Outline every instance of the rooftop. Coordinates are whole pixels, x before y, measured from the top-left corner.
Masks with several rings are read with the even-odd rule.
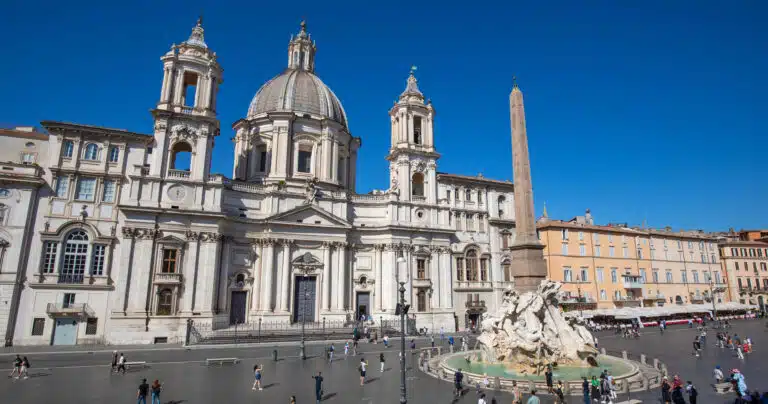
[[[438,172],[438,180],[443,179],[462,182],[470,182],[475,183],[499,185],[508,187],[513,188],[513,182],[509,180],[499,180],[487,178],[479,174],[476,176],[471,176]]]
[[[56,121],[42,121],[41,125],[49,131],[64,131],[87,132],[101,135],[122,136],[126,136],[138,138],[142,140],[148,140],[153,138],[153,135],[128,131],[124,129],[112,128],[100,126],[90,125]]]

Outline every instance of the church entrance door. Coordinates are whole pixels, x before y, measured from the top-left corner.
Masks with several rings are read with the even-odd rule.
[[[315,322],[315,316],[316,284],[316,277],[312,276],[301,276],[295,278],[294,299],[293,308],[294,306],[293,321],[296,322]]]
[[[247,291],[232,291],[231,294],[230,319],[230,325],[239,324],[243,324],[245,321],[245,317],[247,301]]]
[[[356,297],[356,315],[355,319],[360,320],[364,314],[367,318],[370,314],[370,292],[357,292]]]

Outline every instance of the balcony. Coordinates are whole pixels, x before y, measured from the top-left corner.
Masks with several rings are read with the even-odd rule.
[[[701,295],[695,295],[691,294],[690,297],[691,304],[692,303],[703,303],[705,299],[705,296]]]
[[[426,201],[426,197],[425,196],[417,195],[413,195],[412,198],[413,201],[418,202],[422,202]]]
[[[432,285],[432,281],[428,278],[422,277],[418,277],[413,279],[412,280],[413,287],[431,287]]]
[[[641,277],[637,276],[624,276],[624,289],[642,289],[644,284]]]
[[[485,302],[484,300],[470,300],[466,301],[465,306],[469,311],[486,311],[486,307]]]
[[[565,305],[575,305],[582,304],[584,305],[595,304],[597,303],[595,299],[590,297],[564,296],[563,296],[559,301],[560,304]]]
[[[80,317],[82,318],[95,317],[93,310],[86,303],[72,304],[62,304],[48,303],[47,306],[46,313],[52,317],[61,317],[65,316],[70,317]]]
[[[455,284],[454,289],[458,291],[459,290],[492,290],[493,286],[491,281],[456,281]]]
[[[179,179],[189,179],[190,177],[190,171],[184,170],[168,169],[168,173],[167,176],[168,178]]]
[[[638,302],[642,299],[638,296],[614,296],[613,299],[614,302]]]
[[[182,280],[182,275],[179,273],[156,273],[154,276],[154,284],[181,284]]]
[[[59,274],[58,277],[57,283],[62,284],[83,284],[85,279],[85,275],[81,273],[67,273],[65,274]]]

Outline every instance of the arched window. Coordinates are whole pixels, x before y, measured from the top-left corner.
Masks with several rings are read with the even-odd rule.
[[[506,200],[505,196],[501,195],[503,196],[499,196],[497,201],[498,203],[498,216],[501,218],[505,217],[504,216],[504,209]]]
[[[71,158],[73,154],[73,142],[70,140],[65,140],[63,143],[63,157],[66,158]]]
[[[171,155],[170,168],[176,170],[189,171],[191,164],[191,156],[192,148],[190,144],[186,142],[177,142],[171,150]]]
[[[424,175],[421,173],[415,173],[412,177],[412,196],[420,197],[424,197]]]
[[[88,254],[89,238],[87,233],[82,230],[75,230],[68,235],[65,241],[64,251],[62,265],[59,278],[59,283],[81,283],[83,282]]]
[[[95,143],[91,143],[86,146],[84,156],[83,158],[86,160],[97,160],[98,158],[98,147]]]
[[[469,250],[466,255],[467,280],[468,281],[478,281],[478,273],[477,269],[478,265],[478,261],[477,254],[475,250]]]
[[[113,146],[109,148],[109,162],[117,162],[119,158],[119,149],[120,148]]]
[[[173,301],[173,292],[169,289],[162,289],[158,294],[158,300],[156,312],[157,315],[171,315],[172,311]]]

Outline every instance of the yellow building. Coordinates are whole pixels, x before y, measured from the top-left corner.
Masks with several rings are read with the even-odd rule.
[[[607,225],[594,225],[588,210],[586,216],[580,216],[568,221],[541,219],[538,225],[540,241],[545,245],[544,255],[546,260],[549,278],[563,283],[563,291],[572,298],[563,300],[564,309],[573,309],[662,306],[668,304],[702,303],[711,301],[711,291],[726,285],[725,279],[721,274],[716,237],[702,232],[673,232],[669,229],[660,230],[629,227],[625,224]],[[716,301],[721,302],[727,301],[728,293],[716,293]]]

